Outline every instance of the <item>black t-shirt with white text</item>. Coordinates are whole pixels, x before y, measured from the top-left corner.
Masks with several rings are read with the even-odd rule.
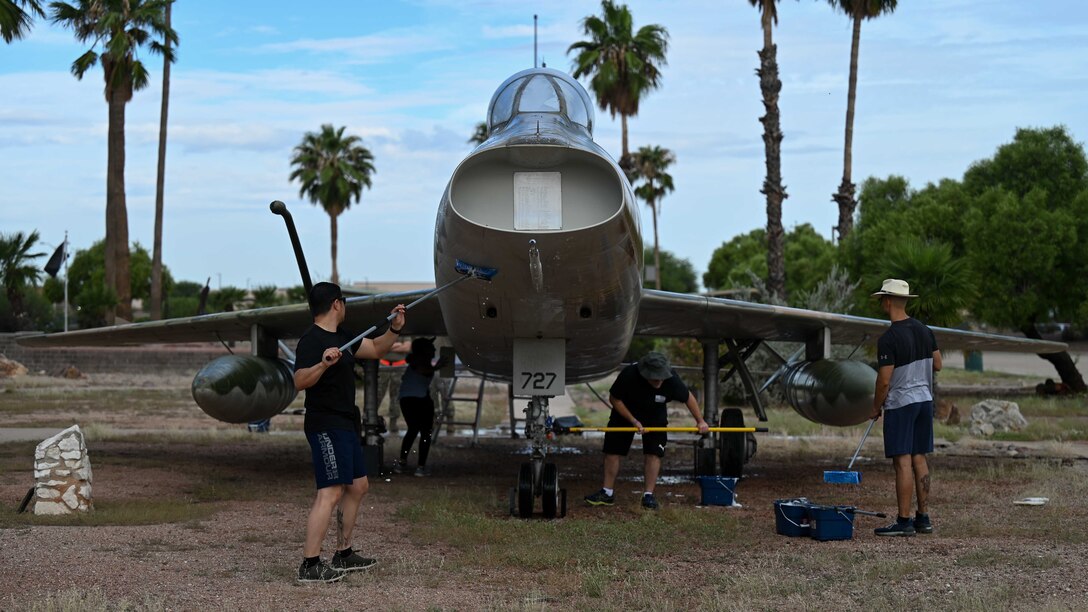
[[[656,389],[644,378],[639,374],[637,364],[630,364],[620,371],[610,390],[610,394],[622,401],[635,418],[644,426],[667,426],[667,410],[666,405],[668,401],[686,402],[689,396],[689,390],[674,370],[670,379],[664,380],[661,386]],[[629,426],[614,409],[610,421],[610,425]],[[616,423],[611,422],[615,419]]]
[[[306,432],[312,433],[334,429],[359,431],[360,415],[355,403],[354,352],[359,348],[357,343],[343,353],[340,360],[327,369],[316,383],[305,390],[305,404],[306,410],[304,428]],[[295,371],[311,367],[319,363],[325,350],[329,348],[342,346],[354,338],[354,334],[341,327],[333,334],[314,324],[301,337],[296,348]]]

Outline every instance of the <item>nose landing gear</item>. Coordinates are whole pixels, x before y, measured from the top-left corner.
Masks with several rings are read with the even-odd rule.
[[[525,436],[531,440],[530,461],[520,464],[517,486],[510,491],[509,507],[510,515],[528,519],[533,515],[536,496],[541,498],[541,513],[545,519],[563,518],[566,514],[567,504],[567,492],[559,486],[558,467],[553,463],[545,463],[546,450],[545,446],[549,433],[547,409],[548,398],[544,396],[533,396],[526,409]]]

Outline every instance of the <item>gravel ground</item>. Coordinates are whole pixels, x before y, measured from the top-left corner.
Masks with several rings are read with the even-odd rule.
[[[473,560],[487,551],[423,529],[403,513],[423,493],[477,492],[499,509],[523,456],[524,442],[490,437],[473,450],[463,438],[442,437],[433,452],[433,477],[374,479],[356,533],[355,548],[381,562],[370,572],[351,575],[339,584],[301,586],[294,582],[312,484],[305,443],[296,431],[254,439],[237,435],[191,441],[175,437],[109,435],[89,443],[97,502],[115,507],[159,498],[204,511],[193,518],[158,524],[48,526],[10,518],[0,524],[0,609],[44,609],[60,600],[86,598],[72,609],[123,607],[171,609],[569,609],[573,608],[888,609],[889,590],[903,599],[901,609],[955,608],[982,609],[1007,596],[1010,608],[1088,609],[1088,541],[1083,526],[1088,520],[1088,479],[1084,445],[1022,445],[964,440],[933,455],[935,535],[908,540],[876,538],[871,531],[883,521],[861,516],[853,540],[823,543],[774,534],[773,500],[798,496],[876,510],[893,510],[893,475],[877,444],[867,445],[860,464],[864,487],[823,484],[822,470],[842,469],[853,450],[854,440],[765,437],[737,496],[743,507],[695,509],[699,488],[686,480],[691,451],[678,444],[669,453],[660,490],[664,521],[681,521],[697,511],[736,518],[730,542],[699,541],[647,563],[651,570],[626,577],[610,570],[604,597],[586,591],[585,568],[573,563],[540,569],[532,560],[505,566]],[[624,461],[616,508],[593,509],[572,502],[599,485],[599,440],[563,440],[564,452],[554,456],[572,500],[569,516],[555,524],[579,532],[596,521],[631,523],[633,532],[647,520],[637,508],[639,453]],[[30,469],[18,467],[33,443],[0,444],[0,508],[9,513],[30,484]],[[1053,498],[1043,509],[1012,506],[1013,498],[1037,494]],[[524,524],[491,511],[498,529]],[[543,521],[529,521],[526,538],[545,528]],[[157,426],[153,418],[133,422],[143,431]],[[1041,461],[1037,480],[1028,468]],[[869,567],[887,558],[897,565]],[[95,422],[95,415],[83,413],[82,422]]]

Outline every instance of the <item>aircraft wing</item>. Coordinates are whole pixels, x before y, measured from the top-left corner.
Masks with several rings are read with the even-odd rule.
[[[260,325],[277,338],[297,338],[314,321],[306,304],[286,305],[130,324],[60,333],[21,336],[17,340],[20,345],[36,347],[81,346],[118,346],[154,343],[183,343],[251,340],[251,326]],[[359,334],[374,324],[382,323],[396,304],[407,304],[426,294],[426,290],[347,298],[348,312],[344,326]],[[445,335],[445,329],[438,301],[432,299],[416,305],[407,313],[405,335]]]
[[[834,344],[858,345],[863,343],[874,345],[889,325],[888,321],[856,316],[761,304],[728,299],[643,289],[635,335],[670,337],[757,339],[777,341],[803,342],[827,327]],[[941,349],[984,350],[1035,353],[1050,353],[1068,350],[1064,343],[936,327],[931,327]]]

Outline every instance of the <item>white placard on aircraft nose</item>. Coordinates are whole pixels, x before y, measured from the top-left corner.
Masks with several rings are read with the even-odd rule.
[[[514,230],[562,230],[562,192],[561,172],[514,172]]]
[[[546,396],[552,397],[564,394],[565,384],[565,339],[513,339],[513,376],[514,394],[521,396]]]

